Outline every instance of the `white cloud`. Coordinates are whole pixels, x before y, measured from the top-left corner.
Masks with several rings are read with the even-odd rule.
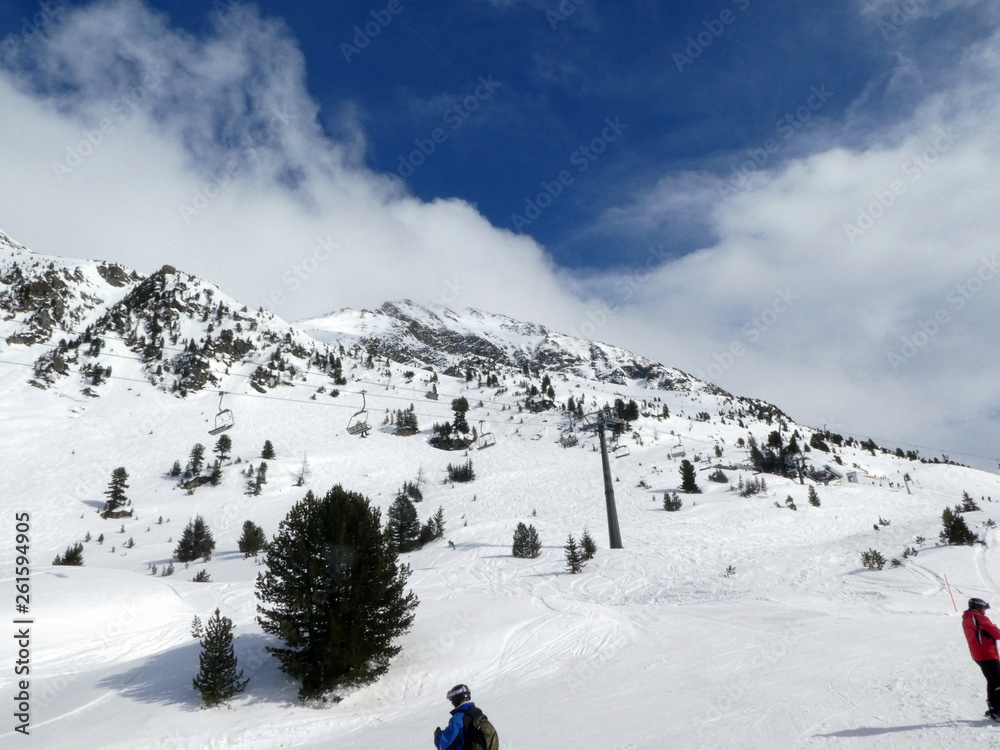
[[[841,429],[989,457],[1000,435],[995,415],[1000,393],[995,374],[1000,363],[1000,185],[996,180],[1000,151],[995,135],[1000,103],[996,95],[998,37],[994,35],[968,47],[959,68],[942,74],[952,85],[923,99],[912,114],[881,133],[866,133],[867,149],[830,148],[758,173],[752,187],[721,200],[705,192],[706,174],[670,175],[641,197],[604,218],[612,226],[626,215],[635,227],[664,221],[668,212],[682,209],[701,216],[707,207],[686,205],[704,195],[717,242],[653,272],[628,298],[610,292],[611,301],[624,302],[617,316],[621,341],[648,352],[653,341],[661,341],[653,353],[736,392],[768,399],[810,424],[837,423]],[[605,279],[604,289],[622,288],[622,276]]]
[[[213,281],[250,304],[266,304],[290,320],[348,306],[372,306],[401,297],[459,307],[472,305],[558,323],[572,318],[560,313],[579,304],[564,290],[540,245],[492,226],[468,204],[458,200],[419,202],[397,178],[373,173],[361,164],[364,138],[346,106],[338,130],[348,135],[336,142],[324,135],[317,121],[317,106],[305,88],[303,58],[284,26],[240,6],[218,21],[215,35],[200,40],[172,29],[164,18],[136,0],[117,0],[63,13],[63,23],[8,62],[19,72],[0,75],[0,110],[19,114],[0,120],[0,199],[4,231],[39,252],[109,258],[148,272],[167,262]]]

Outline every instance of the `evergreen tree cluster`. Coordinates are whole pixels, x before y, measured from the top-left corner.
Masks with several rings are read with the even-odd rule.
[[[586,564],[586,560],[583,551],[574,536],[570,533],[564,546],[565,558],[567,570],[572,574],[576,574],[581,573]]]
[[[960,514],[960,509],[957,505],[955,509],[947,508],[942,512],[942,530],[939,535],[941,541],[949,545],[972,545],[979,541],[978,537],[969,529],[965,521]]]
[[[268,464],[263,460],[256,471],[251,463],[244,473],[247,478],[247,488],[245,494],[252,496],[260,496],[262,488],[267,482]]]
[[[409,408],[395,411],[392,419],[392,423],[395,428],[395,434],[399,436],[410,436],[419,433],[419,425],[413,404],[410,404]]]
[[[465,483],[473,481],[476,477],[472,460],[468,459],[465,463],[454,465],[449,463],[447,467],[448,479],[453,482]]]
[[[58,555],[53,560],[52,565],[61,566],[84,566],[83,555],[83,543],[79,542],[68,547],[62,556]]]
[[[680,510],[683,504],[682,500],[676,492],[670,492],[672,493],[665,492],[663,496],[663,505],[665,510],[671,512],[675,512]]]
[[[174,551],[175,558],[180,562],[190,562],[202,557],[206,561],[210,560],[215,547],[215,540],[207,524],[202,516],[198,515],[186,525]]]

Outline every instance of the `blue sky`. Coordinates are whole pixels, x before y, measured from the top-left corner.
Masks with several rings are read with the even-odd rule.
[[[1000,107],[1000,10],[993,0],[842,0],[830,3],[748,0],[697,3],[504,0],[257,3],[147,0],[0,0],[0,229],[39,253],[112,259],[147,273],[168,262],[215,282],[234,296],[293,320],[407,297],[434,308],[478,307],[625,346],[740,393],[776,402],[796,419],[858,435],[951,451],[995,467],[999,441],[1000,294],[994,280],[1000,222],[1000,147],[995,136]]]

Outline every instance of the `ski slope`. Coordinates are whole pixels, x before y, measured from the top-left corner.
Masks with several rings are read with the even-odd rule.
[[[448,721],[447,688],[464,681],[497,727],[506,750],[590,748],[885,748],[1000,747],[1000,730],[984,721],[984,680],[968,654],[944,576],[960,607],[970,595],[1000,602],[1000,537],[982,524],[999,516],[1000,477],[960,467],[926,464],[845,448],[838,455],[879,479],[818,487],[821,507],[808,505],[805,485],[768,475],[766,496],[746,498],[698,473],[702,495],[686,495],[680,512],[664,512],[662,494],[679,486],[678,460],[666,456],[680,435],[690,457],[720,444],[724,463],[743,459],[734,442],[752,432],[763,441],[770,427],[691,419],[703,409],[716,413],[719,398],[556,378],[557,402],[571,395],[592,402],[662,397],[673,416],[639,418],[627,457],[612,462],[623,549],[609,551],[600,460],[593,436],[566,450],[557,441],[567,422],[560,412],[519,413],[514,397],[441,376],[439,402],[422,399],[427,383],[344,366],[349,381],[338,397],[308,398],[318,383],[257,394],[234,378],[222,385],[235,416],[233,460],[221,485],[186,494],[165,473],[199,441],[210,451],[217,394],[204,392],[177,398],[144,384],[113,377],[88,398],[75,374],[45,391],[26,385],[23,368],[0,368],[0,447],[7,489],[0,538],[0,599],[14,628],[14,513],[31,515],[31,736],[15,734],[10,699],[16,692],[14,639],[0,639],[0,693],[8,698],[0,746],[38,749],[232,748],[431,747],[433,728]],[[279,671],[256,620],[254,581],[262,567],[236,550],[242,523],[251,518],[270,534],[307,488],[322,493],[338,482],[386,510],[404,481],[424,478],[421,520],[444,507],[446,537],[402,558],[412,567],[410,586],[420,599],[414,626],[386,677],[333,703],[301,705],[294,684]],[[236,624],[236,652],[250,685],[229,707],[203,710],[190,683],[198,668],[198,644],[189,633],[194,615],[205,621],[217,607]],[[446,466],[466,459],[427,445],[431,423],[450,419],[450,400],[462,394],[473,406],[467,421],[493,431],[498,445],[470,453],[478,478],[466,485],[444,483]],[[204,516],[217,541],[214,557],[161,576],[183,527],[196,513]],[[960,502],[963,489],[983,503],[965,518],[987,544],[953,549],[937,543],[941,511]],[[135,517],[107,522],[97,515],[113,468],[127,468]],[[580,576],[565,573],[562,544],[587,528],[601,548]],[[258,458],[265,438],[277,451],[262,495],[247,497],[241,469]],[[535,561],[510,557],[512,532],[519,521],[536,525],[544,550]],[[403,439],[381,424],[384,413],[412,402],[420,418],[421,434]],[[365,388],[373,431],[366,440],[348,436],[344,429]],[[874,547],[891,560],[912,545],[920,554],[877,572],[861,568],[860,553]],[[50,561],[89,532],[84,568],[52,567]],[[306,489],[293,486],[305,456],[312,473]],[[897,486],[905,472],[912,476],[912,495]],[[726,471],[732,485],[751,473]],[[212,582],[190,582],[204,568]]]

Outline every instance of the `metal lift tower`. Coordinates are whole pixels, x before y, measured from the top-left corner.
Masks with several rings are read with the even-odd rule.
[[[601,452],[609,533],[610,549],[623,549],[617,514],[606,439],[606,428],[625,424],[623,420],[614,417],[610,409],[603,409],[586,415],[580,429],[587,431],[596,431],[599,437]]]

